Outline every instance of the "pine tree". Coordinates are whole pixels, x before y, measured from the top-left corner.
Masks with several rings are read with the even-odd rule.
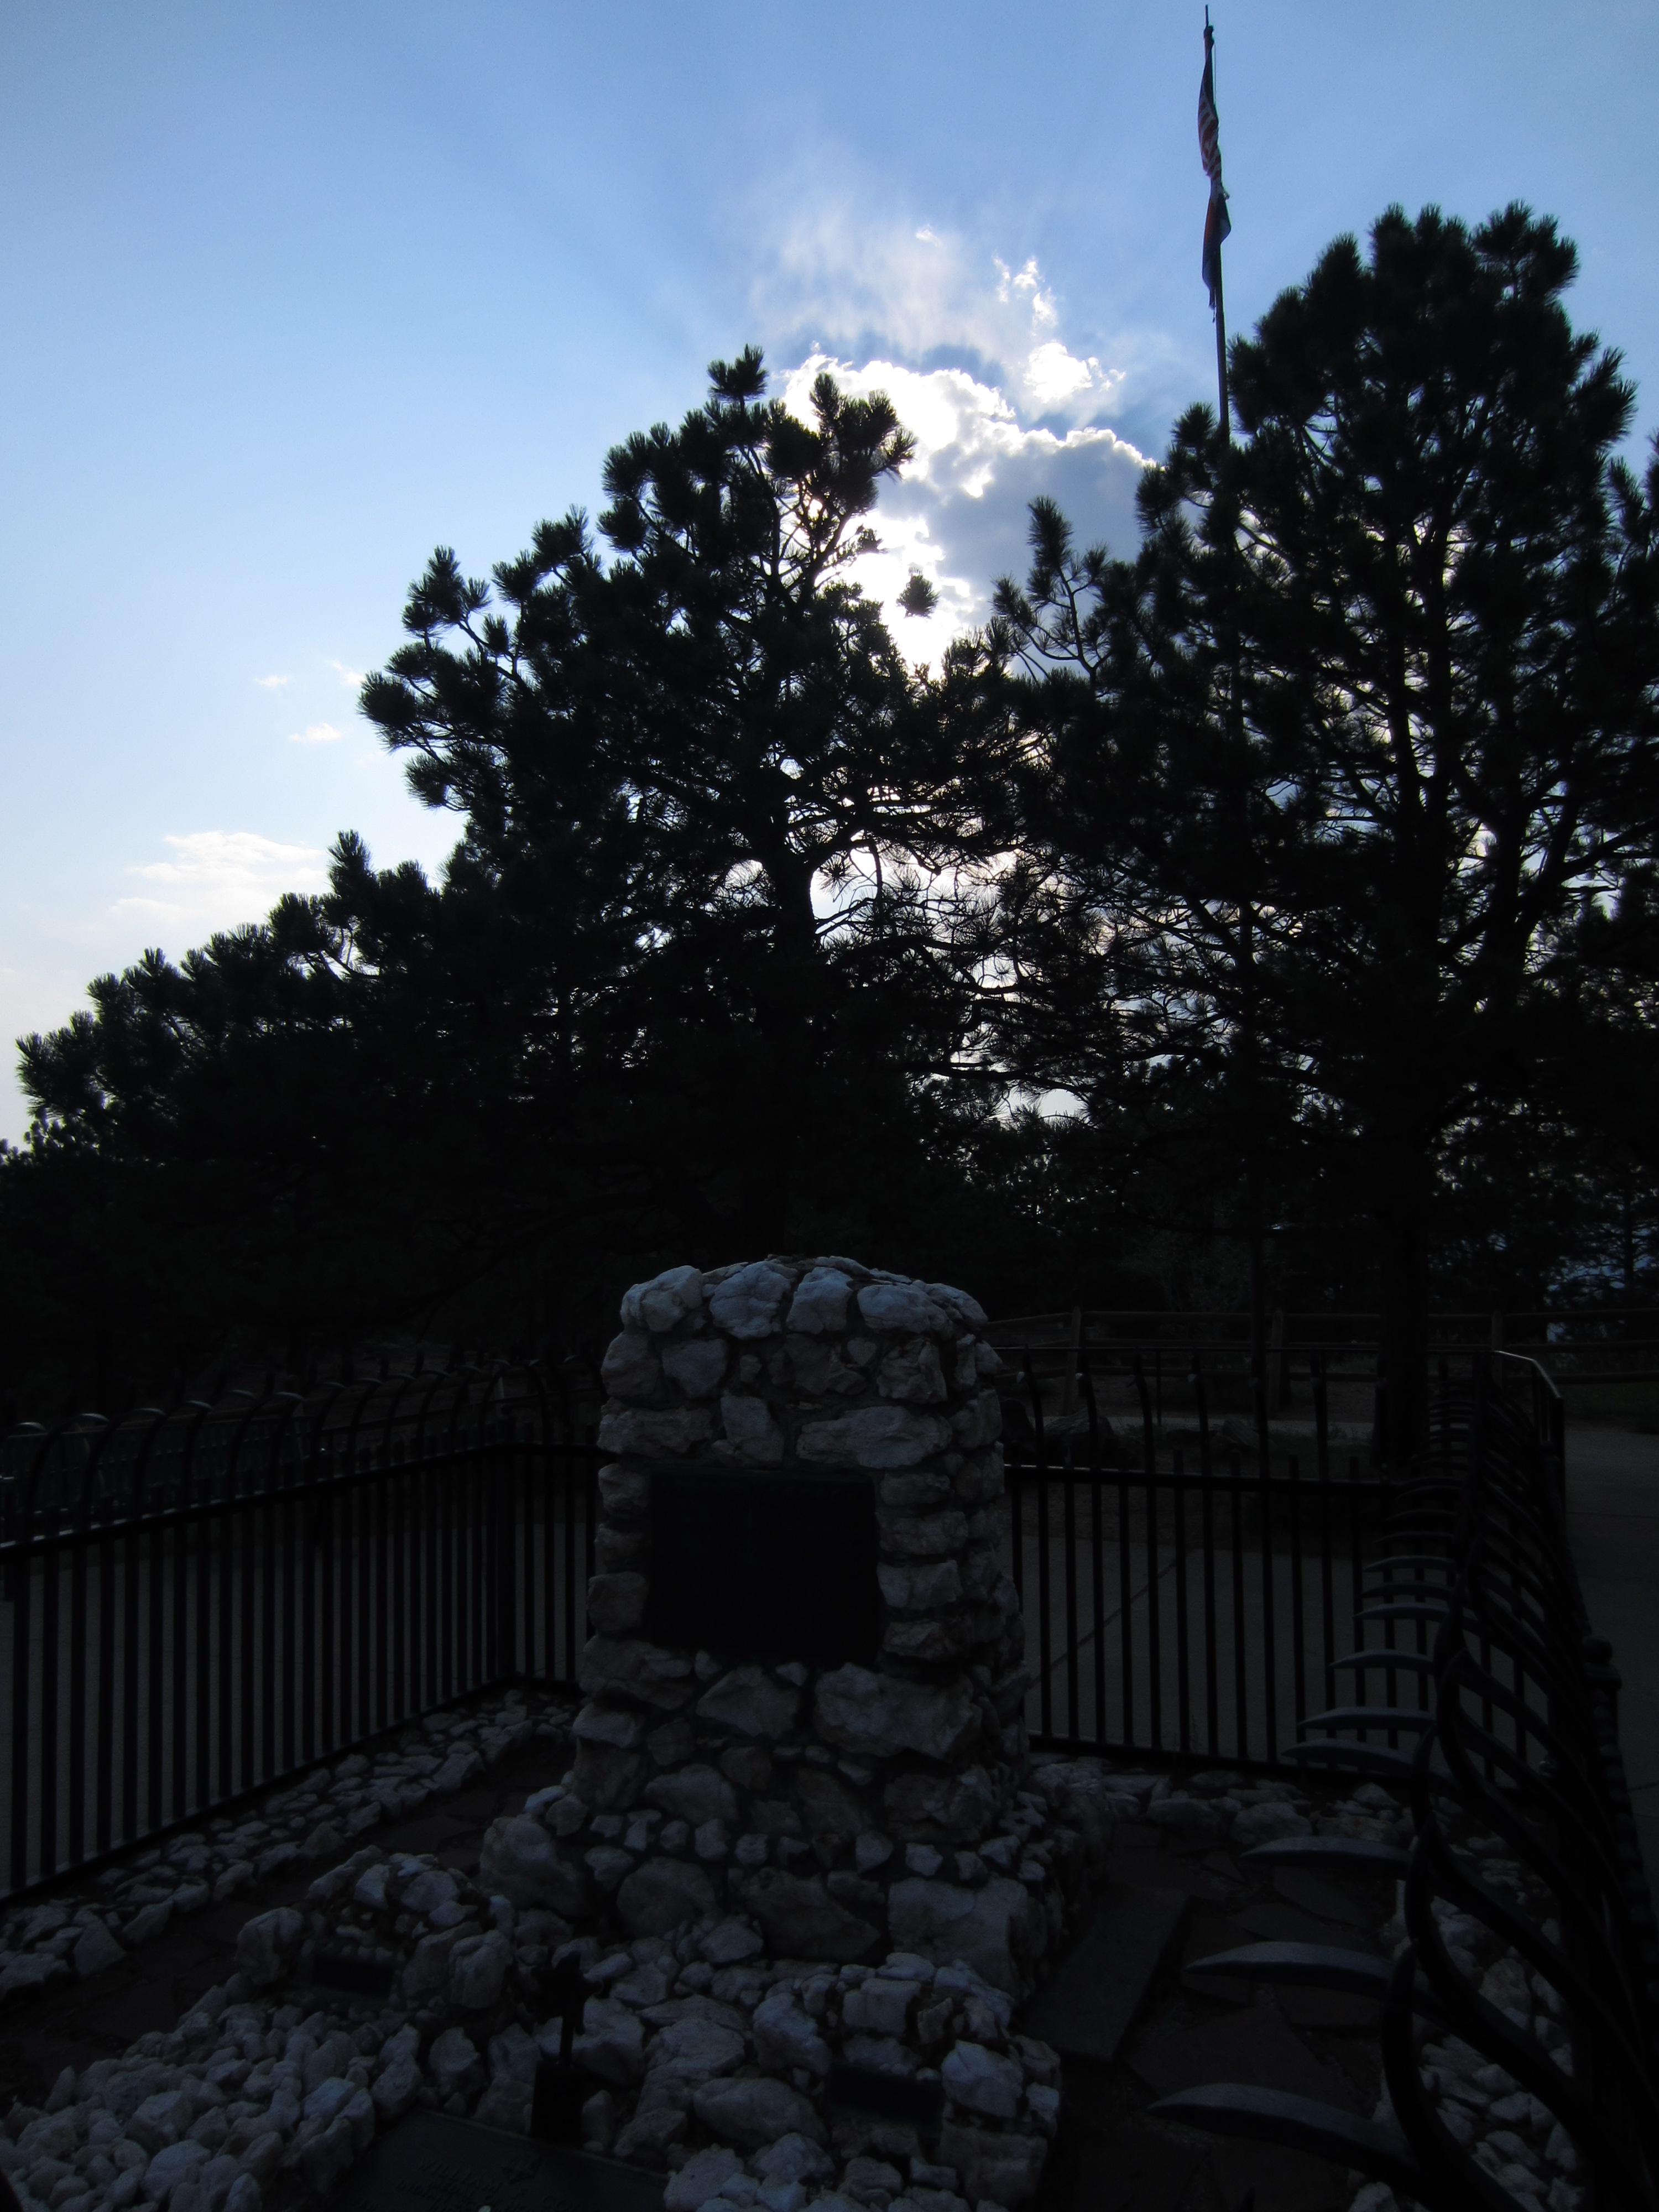
[[[1430,1254],[1449,1156],[1474,1125],[1528,1099],[1572,957],[1573,918],[1651,858],[1656,817],[1656,464],[1644,488],[1615,454],[1633,404],[1616,356],[1571,328],[1562,304],[1577,257],[1553,225],[1513,206],[1473,233],[1430,209],[1413,222],[1395,209],[1374,228],[1368,256],[1343,238],[1231,352],[1231,386],[1242,436],[1224,442],[1206,410],[1192,410],[1140,491],[1143,546],[1133,563],[1075,551],[1057,515],[1039,512],[1032,582],[1001,594],[1008,644],[1053,669],[1035,709],[1049,738],[1029,811],[1074,939],[1107,946],[1146,1055],[1213,1056],[1246,1175],[1273,1149],[1303,1148],[1340,1178],[1377,1241],[1394,1448],[1407,1451],[1424,1432]]]

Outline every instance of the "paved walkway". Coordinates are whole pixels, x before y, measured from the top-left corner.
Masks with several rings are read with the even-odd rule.
[[[1613,1645],[1613,1660],[1624,1679],[1619,1703],[1620,1738],[1650,1887],[1659,1894],[1659,1437],[1577,1424],[1568,1429],[1566,1449],[1568,1522],[1574,1556],[1591,1623]]]

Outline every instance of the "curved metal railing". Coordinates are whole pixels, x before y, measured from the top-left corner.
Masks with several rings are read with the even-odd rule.
[[[1316,1946],[1256,1945],[1194,1963],[1196,1971],[1370,1992],[1380,1998],[1386,2100],[1370,2121],[1310,2100],[1239,2085],[1213,2084],[1162,2100],[1152,2110],[1171,2119],[1309,2150],[1365,2172],[1435,2212],[1525,2212],[1538,2202],[1447,2110],[1433,2036],[1452,2033],[1543,2106],[1571,2140],[1580,2182],[1600,2212],[1655,2212],[1659,2206],[1659,1944],[1619,1747],[1609,1647],[1591,1634],[1566,1543],[1559,1397],[1535,1363],[1504,1359],[1503,1379],[1523,1382],[1522,1400],[1504,1389],[1497,1358],[1478,1364],[1471,1387],[1442,1387],[1434,1449],[1421,1475],[1395,1492],[1361,1619],[1390,1639],[1343,1662],[1365,1676],[1382,1668],[1407,1692],[1396,1703],[1333,1707],[1304,1724],[1303,1761],[1366,1767],[1407,1798],[1415,1833],[1409,1852],[1334,1838],[1285,1839],[1249,1854],[1266,1864],[1316,1864],[1399,1881],[1394,1960]]]

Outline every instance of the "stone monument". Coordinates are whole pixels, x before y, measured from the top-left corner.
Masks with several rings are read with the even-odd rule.
[[[1029,1780],[1023,1621],[1006,1565],[1008,1524],[994,1377],[1000,1363],[972,1297],[843,1258],[775,1258],[708,1271],[677,1267],[629,1291],[605,1362],[599,1513],[574,1764],[561,1802],[540,1808],[631,1936],[665,1935],[686,1920],[739,1909],[760,1925],[775,1955],[855,1962],[898,1947],[942,1964],[961,1959],[1017,1998],[1029,1988],[1064,1909],[1046,1868],[1033,1870],[1006,1819]]]

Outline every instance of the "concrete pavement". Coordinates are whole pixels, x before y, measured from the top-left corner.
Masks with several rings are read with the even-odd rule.
[[[1573,1553],[1592,1626],[1612,1644],[1614,1663],[1623,1677],[1619,1708],[1620,1740],[1650,1887],[1659,1893],[1659,1437],[1583,1424],[1568,1428],[1565,1451],[1568,1526]]]

